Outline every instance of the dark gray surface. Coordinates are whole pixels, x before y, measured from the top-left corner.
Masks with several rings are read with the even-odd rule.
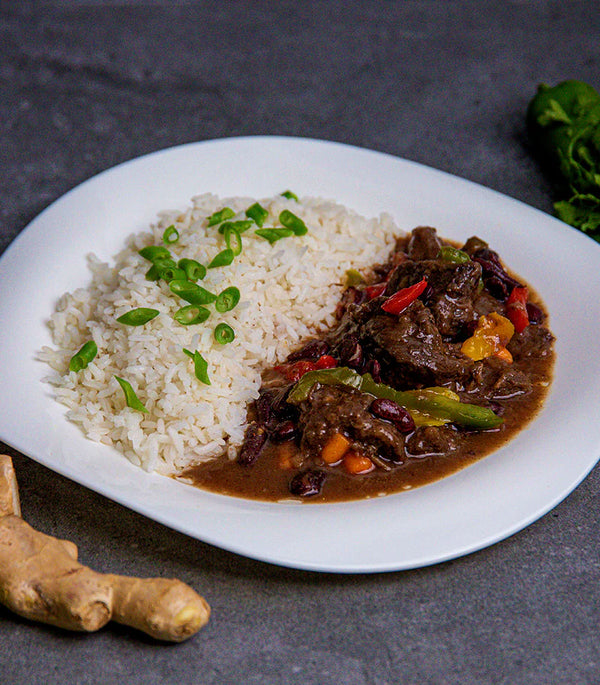
[[[138,155],[180,143],[235,135],[276,134],[307,136],[350,143],[403,156],[479,182],[548,212],[551,208],[552,189],[528,151],[523,126],[524,110],[538,82],[580,78],[600,87],[600,2],[441,2],[437,0],[405,2],[252,3],[80,2],[29,3],[0,1],[0,251],[50,202],[93,174]],[[157,644],[135,632],[112,624],[95,635],[75,635],[25,621],[0,608],[0,682],[5,683],[300,683],[304,685],[416,683],[489,684],[600,683],[598,608],[600,601],[598,467],[563,504],[524,531],[488,549],[438,566],[408,572],[358,576],[339,576],[282,569],[235,556],[173,532],[83,488],[8,450],[15,458],[26,519],[44,531],[77,542],[83,562],[101,570],[130,574],[176,576],[196,587],[213,606],[212,622],[191,641],[177,646]]]

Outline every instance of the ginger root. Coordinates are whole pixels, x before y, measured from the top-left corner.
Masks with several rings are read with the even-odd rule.
[[[140,579],[96,572],[77,562],[77,547],[72,543],[46,535],[34,529],[21,519],[17,484],[11,458],[0,454],[0,602],[19,615],[70,630],[96,631],[111,620],[133,627],[161,640],[180,642],[190,637],[206,624],[210,615],[210,608],[206,601],[187,585],[178,580],[160,578]]]

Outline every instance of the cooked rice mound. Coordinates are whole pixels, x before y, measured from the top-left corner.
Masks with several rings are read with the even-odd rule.
[[[230,266],[209,269],[201,285],[215,294],[230,286],[238,286],[242,299],[232,311],[220,313],[210,304],[211,317],[202,324],[183,326],[173,319],[173,313],[188,303],[175,296],[164,281],[152,282],[144,278],[150,264],[137,253],[142,247],[162,244],[163,231],[173,224],[179,233],[179,242],[168,247],[175,259],[192,258],[205,265],[226,245],[216,226],[208,227],[206,218],[226,205],[238,213],[232,220],[245,219],[245,210],[256,200],[245,198],[220,199],[210,194],[195,197],[186,211],[164,211],[149,231],[130,236],[112,266],[90,255],[91,284],[62,296],[49,322],[56,351],[45,346],[38,355],[56,372],[47,380],[54,386],[57,399],[68,407],[67,417],[79,425],[89,439],[115,447],[134,463],[148,470],[170,475],[227,452],[232,458],[243,440],[248,403],[257,397],[264,367],[281,361],[305,339],[332,325],[347,269],[357,269],[366,275],[371,265],[385,262],[399,232],[389,216],[368,220],[334,202],[309,198],[298,202],[279,196],[258,201],[270,213],[264,227],[279,226],[277,218],[285,208],[302,218],[309,230],[306,235],[283,238],[273,244],[254,234],[255,226],[242,234],[243,249]],[[86,369],[77,373],[68,371],[69,359],[90,338],[97,344],[98,354]],[[157,309],[161,314],[143,326],[125,326],[115,319],[137,306]],[[193,362],[182,350],[198,350],[208,362],[209,386],[196,379]],[[145,413],[126,407],[124,394],[115,377],[126,378],[149,413]],[[213,330],[220,321],[228,323],[236,333],[233,342],[223,345],[214,341]]]

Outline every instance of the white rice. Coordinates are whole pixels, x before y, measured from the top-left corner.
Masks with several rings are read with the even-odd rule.
[[[92,283],[62,296],[49,322],[56,351],[45,346],[38,357],[52,367],[55,373],[47,379],[55,388],[56,399],[68,406],[68,418],[78,424],[89,439],[117,448],[136,465],[165,474],[175,474],[189,466],[228,452],[232,457],[243,440],[247,404],[258,396],[263,367],[282,361],[303,340],[332,325],[347,269],[355,268],[366,274],[372,264],[385,262],[399,232],[389,215],[368,220],[334,202],[309,198],[296,202],[280,196],[259,201],[270,213],[264,226],[278,226],[277,216],[286,208],[303,219],[309,230],[305,236],[284,238],[272,245],[249,230],[242,235],[243,250],[230,266],[210,269],[200,285],[216,293],[233,284],[242,292],[240,302],[234,310],[220,315],[210,304],[211,317],[201,325],[183,326],[171,317],[185,303],[171,293],[166,283],[148,281],[144,276],[150,264],[137,253],[144,246],[162,243],[163,230],[173,223],[181,238],[169,248],[176,260],[184,256],[206,264],[226,246],[216,227],[207,227],[206,217],[225,206],[235,209],[238,220],[255,200],[246,198],[221,199],[208,193],[194,198],[188,210],[162,212],[150,231],[130,236],[112,266],[89,254]],[[159,309],[160,315],[143,326],[135,327],[118,324],[117,317],[138,306]],[[98,354],[84,371],[68,372],[69,359],[90,338],[97,344]],[[198,350],[207,361],[211,386],[197,380],[192,362],[181,349]],[[128,408],[115,376],[126,378],[149,413]],[[220,346],[213,338],[214,327],[221,321],[228,323],[237,335],[232,343]]]

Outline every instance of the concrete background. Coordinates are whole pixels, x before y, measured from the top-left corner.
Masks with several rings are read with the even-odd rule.
[[[0,0],[0,251],[42,210],[76,184],[126,159],[180,143],[235,135],[278,134],[314,137],[359,145],[415,160],[483,184],[550,213],[553,189],[529,152],[524,127],[524,111],[538,83],[580,78],[600,87],[600,2],[544,1],[289,2],[25,2]],[[0,607],[0,682],[5,683],[251,683],[320,685],[455,684],[594,684],[600,682],[600,658],[598,618],[600,569],[599,469],[548,515],[510,539],[464,558],[411,572],[355,576],[331,575],[288,570],[245,559],[175,533],[63,478],[0,444],[15,460],[26,519],[44,531],[77,542],[84,562],[99,570],[129,574],[177,576],[193,586],[211,602],[214,617],[194,639],[177,646],[156,643],[131,630],[112,624],[94,635],[75,635],[23,620]]]

